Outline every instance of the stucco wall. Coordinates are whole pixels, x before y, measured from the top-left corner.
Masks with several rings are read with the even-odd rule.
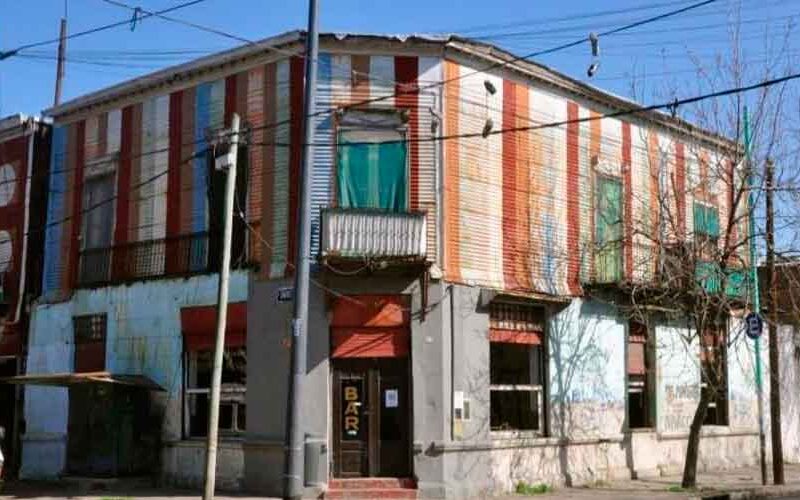
[[[164,388],[166,392],[153,394],[153,402],[163,409],[162,439],[166,444],[182,439],[182,342],[180,312],[181,307],[215,304],[218,280],[216,274],[176,280],[158,280],[122,286],[76,291],[70,301],[37,306],[34,310],[29,348],[28,374],[63,373],[73,372],[74,350],[72,316],[107,313],[106,369],[112,373],[146,375]],[[23,454],[21,476],[25,478],[43,478],[59,476],[65,471],[66,438],[68,419],[68,394],[66,389],[56,388],[27,387],[25,401],[25,415],[27,431],[23,438]],[[247,301],[247,272],[236,271],[231,274],[230,302]],[[178,477],[181,470],[191,473],[183,464],[177,471],[167,469],[176,462],[165,460],[163,473],[169,477]]]

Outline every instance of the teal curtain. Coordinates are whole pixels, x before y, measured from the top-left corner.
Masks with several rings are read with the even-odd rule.
[[[337,186],[339,206],[345,208],[367,208],[398,212],[407,211],[406,152],[406,144],[401,142],[375,143],[350,143],[340,135],[337,151]]]
[[[622,278],[622,239],[623,235],[622,216],[622,184],[617,180],[599,176],[597,184],[597,214],[595,228],[597,249],[595,267],[598,281],[604,283],[617,281]]]

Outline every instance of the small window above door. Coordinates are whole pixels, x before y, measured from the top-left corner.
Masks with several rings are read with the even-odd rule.
[[[403,116],[400,112],[370,111],[351,111],[343,114],[338,122],[337,147],[337,172],[336,176],[337,196],[339,208],[370,209],[392,212],[405,212],[408,208],[407,143]]]

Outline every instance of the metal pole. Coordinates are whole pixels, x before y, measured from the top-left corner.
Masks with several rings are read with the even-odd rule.
[[[755,180],[750,158],[751,150],[751,134],[748,109],[744,106],[744,140],[749,190],[748,202],[749,208],[749,247],[752,297],[753,303],[753,312],[760,314],[760,302],[755,235],[756,231],[755,220]],[[766,443],[764,425],[763,389],[760,339],[756,338],[754,342],[755,354],[755,375],[758,409],[761,478],[763,486],[767,484],[766,451]]]
[[[774,207],[773,203],[774,189],[774,163],[768,159],[765,167],[766,201],[767,275],[769,323],[769,335],[768,346],[769,352],[771,436],[773,468],[773,481],[775,485],[785,484],[784,473],[781,428],[781,412],[779,366],[779,355],[777,337],[777,323],[778,319],[777,308],[777,297],[775,267],[774,225]]]
[[[313,117],[315,110],[318,52],[318,11],[317,0],[309,0],[309,7],[305,67],[305,90],[303,111],[304,117],[303,121],[304,153],[299,177],[300,181],[298,212],[299,225],[297,236],[293,318],[292,324],[291,369],[289,384],[287,412],[286,451],[284,486],[284,499],[300,499],[303,493],[304,483],[304,429],[301,422],[304,378],[306,374],[307,354],[307,325],[309,293],[310,254],[310,205],[311,175],[314,153],[313,142],[314,138]]]
[[[235,195],[239,127],[240,121],[238,114],[234,113],[231,122],[230,151],[225,190],[224,223],[222,254],[219,276],[218,297],[218,309],[216,329],[216,335],[209,407],[209,424],[207,436],[206,466],[204,480],[204,500],[210,500],[214,499],[218,436],[218,426],[222,371],[227,313],[232,227],[233,204]]]
[[[54,106],[58,106],[61,102],[62,84],[64,73],[66,42],[67,21],[66,17],[61,19],[60,28],[59,42],[57,56],[57,70],[55,86],[54,102]]]

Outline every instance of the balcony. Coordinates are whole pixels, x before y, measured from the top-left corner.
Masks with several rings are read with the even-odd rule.
[[[369,259],[374,258],[422,261],[426,256],[427,241],[426,221],[424,212],[393,212],[364,209],[342,209],[330,208],[322,210],[322,230],[320,250],[323,259],[333,258],[348,259]]]
[[[78,286],[87,287],[155,278],[184,276],[206,272],[209,268],[209,234],[204,232],[155,240],[142,241],[109,247],[88,249],[81,251],[79,258]]]

